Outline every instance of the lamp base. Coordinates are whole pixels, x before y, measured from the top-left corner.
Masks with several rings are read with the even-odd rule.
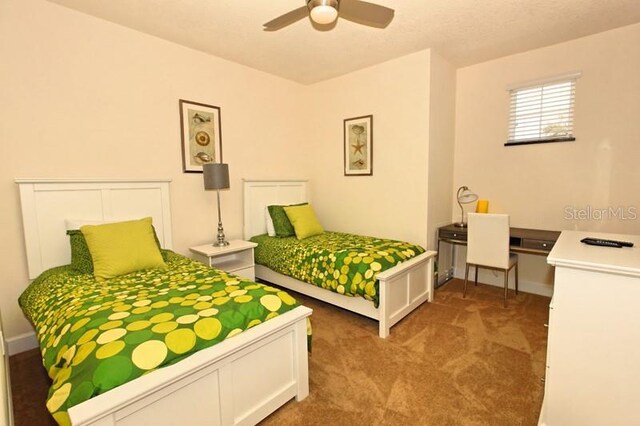
[[[216,247],[224,247],[229,245],[230,244],[226,239],[224,232],[223,226],[221,221],[219,221],[218,224],[217,235],[217,239],[212,245]]]
[[[459,223],[454,223],[454,226],[462,228],[466,228],[467,226],[467,224],[463,222],[457,222]]]

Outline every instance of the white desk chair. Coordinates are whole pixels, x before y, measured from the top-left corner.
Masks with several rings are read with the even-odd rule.
[[[463,297],[466,297],[469,269],[472,264],[475,268],[475,282],[477,286],[477,272],[479,267],[504,271],[505,275],[504,282],[504,307],[507,307],[508,283],[509,272],[515,265],[515,291],[518,295],[518,258],[517,254],[509,252],[510,236],[509,214],[484,214],[468,213],[467,254]]]

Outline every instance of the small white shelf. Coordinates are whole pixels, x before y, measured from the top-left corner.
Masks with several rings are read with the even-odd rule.
[[[254,255],[253,250],[257,245],[256,243],[240,240],[231,240],[228,246],[220,247],[209,244],[189,248],[195,259],[205,264],[248,279],[255,280],[255,272]]]

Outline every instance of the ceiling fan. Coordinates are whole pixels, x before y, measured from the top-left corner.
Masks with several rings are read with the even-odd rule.
[[[387,27],[394,17],[394,10],[383,6],[359,0],[306,0],[306,5],[291,11],[268,22],[263,25],[265,31],[276,31],[309,16],[313,23],[319,25],[318,29],[325,29],[334,23],[338,17],[360,24],[377,28],[383,28]]]

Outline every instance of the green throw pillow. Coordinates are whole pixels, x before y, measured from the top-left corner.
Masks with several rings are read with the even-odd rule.
[[[71,267],[77,271],[84,274],[93,274],[93,261],[83,234],[80,230],[68,230],[67,233],[70,239],[71,253]]]
[[[85,237],[79,229],[65,231],[70,238],[71,258],[71,267],[77,271],[84,274],[93,274],[93,261],[87,245]],[[162,249],[154,227],[153,228],[155,242],[161,251],[162,257],[165,262],[168,260],[168,251]]]
[[[156,242],[150,217],[138,220],[98,225],[84,225],[80,229],[85,238],[93,261],[94,275],[96,280],[100,281],[140,270],[155,268],[165,268],[166,266]]]
[[[316,235],[322,234],[324,231],[318,220],[316,215],[311,205],[307,204],[305,205],[284,207],[284,210],[294,229],[296,237],[300,240]]]
[[[281,205],[271,205],[267,207],[273,223],[275,232],[277,237],[287,237],[296,236],[294,228],[286,214],[283,207],[288,207]],[[292,205],[297,206],[308,204],[306,203]]]

